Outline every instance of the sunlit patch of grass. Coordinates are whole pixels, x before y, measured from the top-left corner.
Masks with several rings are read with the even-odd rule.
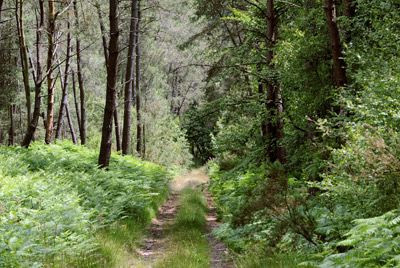
[[[205,236],[206,226],[206,219],[205,217],[207,209],[206,201],[202,193],[199,191],[188,189],[183,191],[180,201],[180,205],[176,220],[170,230],[166,254],[156,263],[155,267],[160,268],[168,268],[172,267],[177,268],[192,268],[209,267],[210,259],[210,251],[208,242]]]

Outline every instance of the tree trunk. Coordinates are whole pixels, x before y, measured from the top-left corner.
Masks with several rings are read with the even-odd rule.
[[[68,102],[66,102],[65,107],[67,120],[70,131],[72,142],[75,144],[77,144],[77,139],[76,134],[74,129],[72,120],[69,109],[69,105]]]
[[[347,17],[351,18],[355,16],[356,10],[356,5],[353,0],[344,0],[345,12],[344,12]]]
[[[80,122],[80,128],[79,126],[80,132],[81,144],[84,145],[86,144],[86,130],[87,126],[86,103],[86,98],[83,81],[83,76],[81,62],[81,51],[80,40],[78,36],[76,39],[76,44],[77,66],[77,71],[78,83],[80,95],[80,115],[81,113]],[[76,26],[79,30],[79,17],[77,4],[76,0],[75,0],[73,4],[74,6],[75,18]]]
[[[17,0],[15,10],[17,30],[19,43],[19,48],[21,61],[23,81],[24,85],[26,102],[27,114],[27,122],[29,126],[31,118],[31,96],[30,92],[29,73],[29,68],[28,55],[24,31],[23,16],[23,0]]]
[[[78,124],[79,133],[81,134],[81,121],[79,108],[79,104],[77,99],[76,86],[75,73],[76,72],[72,71],[72,80],[73,90],[74,102],[76,113],[77,120]]]
[[[109,55],[105,29],[101,12],[100,5],[98,2],[96,5],[98,13],[99,23],[102,39],[103,48],[106,66],[108,69],[108,61]],[[116,135],[115,134],[116,139],[116,143],[117,151],[121,151],[121,137],[120,133],[121,133],[119,124],[119,120],[117,106],[116,104],[113,116],[114,118],[114,124]]]
[[[113,117],[114,117],[115,136],[116,138],[116,148],[118,152],[121,151],[121,134],[120,130],[119,119],[117,107],[117,101],[118,97],[116,97],[116,103]],[[116,94],[117,96],[117,93]]]
[[[109,51],[109,56],[107,62],[107,82],[106,101],[105,105],[103,123],[101,144],[99,158],[99,166],[103,168],[108,167],[111,154],[112,142],[112,130],[113,116],[115,108],[116,100],[116,92],[118,68],[118,57],[119,53],[118,40],[119,36],[118,17],[118,0],[110,0],[109,3],[110,36]]]
[[[141,76],[140,61],[141,60],[140,55],[141,51],[140,50],[140,21],[141,19],[140,0],[137,0],[137,8],[136,12],[135,17],[137,21],[136,34],[136,71],[136,81],[135,85],[136,97],[136,101],[137,123],[136,121],[137,129],[137,143],[136,150],[140,157],[141,155],[142,157],[142,130],[141,97],[140,76]]]
[[[67,95],[68,81],[70,64],[71,50],[71,41],[70,24],[69,19],[68,17],[67,28],[67,49],[64,74],[61,73],[61,66],[60,69],[60,80],[61,82],[62,94],[60,106],[58,117],[56,133],[56,137],[54,138],[58,139],[61,137],[62,125],[64,115],[64,111],[66,107],[67,101]]]
[[[44,0],[39,0],[39,14],[36,18],[36,63],[36,72],[32,72],[35,85],[35,97],[34,108],[31,120],[29,123],[27,131],[21,144],[21,146],[25,147],[29,147],[30,143],[33,141],[36,130],[39,122],[41,105],[41,95],[42,87],[43,79],[42,81],[43,73],[42,75],[41,56],[42,35],[42,31],[44,24]]]
[[[131,120],[132,98],[132,89],[134,84],[134,70],[135,56],[134,56],[136,44],[135,34],[136,32],[136,19],[135,17],[137,5],[137,0],[131,0],[131,11],[130,32],[129,37],[128,56],[125,78],[124,103],[124,119],[123,126],[122,149],[122,154],[126,155],[130,153],[131,133]]]
[[[15,136],[15,128],[14,117],[15,105],[10,105],[9,111],[10,119],[9,137],[8,145],[10,146],[14,145],[15,141],[14,142]]]
[[[278,26],[277,23],[277,18],[274,5],[274,0],[267,0],[267,45],[268,49],[267,56],[267,66],[271,76],[267,78],[267,102],[266,102],[268,118],[268,122],[266,127],[268,147],[267,153],[271,162],[279,161],[281,163],[286,163],[286,154],[285,149],[282,144],[282,140],[284,136],[283,127],[283,120],[282,116],[283,112],[283,101],[282,101],[280,85],[275,76],[274,56],[274,50],[276,43]]]
[[[331,46],[331,50],[333,62],[333,77],[334,85],[339,88],[344,87],[347,83],[346,68],[345,63],[342,52],[342,48],[337,21],[337,15],[335,1],[333,0],[325,0],[325,11],[326,15],[330,41]]]
[[[53,77],[53,64],[55,48],[55,21],[56,17],[55,13],[54,0],[48,0],[48,26],[47,30],[48,42],[47,65],[47,90],[48,88],[47,97],[47,110],[46,127],[45,140],[46,144],[50,144],[52,140],[53,131],[54,123],[54,95],[55,81]]]

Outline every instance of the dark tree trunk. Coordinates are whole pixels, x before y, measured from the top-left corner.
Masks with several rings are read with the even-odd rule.
[[[2,0],[0,0],[0,22],[1,20],[2,14],[2,10],[4,1]]]
[[[266,127],[268,147],[267,152],[271,162],[279,161],[281,163],[286,163],[286,154],[285,149],[282,144],[283,136],[284,138],[283,123],[283,101],[282,101],[280,85],[275,76],[275,67],[273,62],[274,58],[274,49],[276,44],[277,32],[278,28],[277,21],[277,16],[275,12],[274,0],[267,0],[267,45],[268,49],[267,56],[267,66],[271,76],[267,78],[267,102],[266,102],[268,118],[268,122]]]
[[[110,36],[109,49],[109,56],[107,62],[107,84],[106,99],[103,122],[102,133],[102,137],[99,158],[99,166],[103,168],[108,167],[111,154],[112,142],[112,132],[113,116],[115,108],[116,100],[116,92],[118,68],[118,57],[119,53],[118,40],[119,35],[118,18],[118,0],[110,0],[109,3]]]
[[[330,41],[331,46],[331,50],[333,62],[333,79],[335,87],[342,87],[346,86],[347,82],[346,69],[345,62],[343,57],[342,48],[338,26],[337,21],[337,15],[335,1],[333,0],[325,0],[325,11],[326,15]]]
[[[62,94],[60,106],[58,117],[57,125],[56,134],[55,138],[58,139],[61,137],[61,134],[64,115],[64,110],[66,109],[67,101],[68,80],[69,76],[70,61],[71,53],[71,41],[70,24],[69,19],[68,17],[67,28],[67,50],[66,57],[64,74],[62,74],[60,69],[60,77],[62,92]]]
[[[83,145],[87,144],[86,143],[86,130],[87,126],[86,103],[86,98],[83,81],[83,77],[81,59],[81,49],[80,40],[78,36],[76,39],[76,44],[77,66],[77,73],[78,83],[80,95],[80,128],[79,126],[81,143]],[[79,17],[77,3],[75,0],[73,4],[74,4],[75,20],[76,26],[79,30],[80,25],[79,24]]]
[[[116,103],[113,117],[114,117],[115,136],[116,140],[116,148],[118,152],[121,151],[121,136],[119,120],[118,112],[117,107],[117,100]],[[118,99],[118,97],[115,98]]]
[[[21,61],[23,81],[25,92],[26,103],[27,113],[27,122],[29,126],[32,114],[31,113],[31,98],[29,78],[29,68],[28,55],[24,31],[23,16],[23,0],[17,0],[16,3],[15,10],[17,30],[18,35],[19,47]]]
[[[131,0],[131,11],[130,32],[129,37],[128,56],[125,78],[124,101],[124,119],[123,126],[122,149],[122,154],[126,155],[130,153],[131,133],[131,120],[132,98],[132,89],[134,84],[134,70],[135,56],[134,56],[136,44],[135,34],[136,32],[136,19],[135,17],[137,5],[137,0]]]
[[[46,144],[50,144],[52,140],[54,124],[54,95],[55,81],[53,77],[53,64],[55,48],[56,48],[55,43],[55,26],[56,28],[55,22],[56,18],[55,11],[55,5],[54,0],[48,0],[48,25],[47,30],[48,42],[47,65],[47,90],[48,88],[47,95],[47,110],[46,127],[45,140]]]
[[[356,10],[356,5],[354,1],[352,0],[344,0],[345,11],[345,15],[350,18],[355,16]]]
[[[24,147],[29,147],[30,143],[34,140],[34,136],[39,122],[41,105],[41,95],[43,78],[41,62],[41,52],[42,32],[44,25],[44,0],[39,0],[39,13],[36,17],[36,62],[36,72],[31,72],[35,83],[35,97],[34,108],[31,120],[29,123],[27,131],[21,144]]]
[[[9,111],[10,119],[9,136],[8,145],[10,146],[14,145],[15,141],[15,126],[14,119],[15,105],[10,105]]]
[[[72,78],[73,92],[74,102],[76,113],[77,120],[79,132],[80,133],[82,132],[81,129],[82,126],[81,121],[79,106],[78,99],[77,100],[76,86],[75,73],[76,72],[72,71]]]
[[[3,144],[4,140],[4,136],[3,129],[0,128],[0,144]]]
[[[75,131],[73,125],[72,119],[70,113],[69,106],[68,102],[66,102],[65,107],[67,120],[70,131],[72,142],[75,144],[77,144],[77,139]]]
[[[100,30],[101,31],[103,48],[106,66],[108,69],[108,61],[109,55],[107,41],[104,23],[99,3],[96,4],[96,5],[98,13]],[[119,118],[118,113],[117,106],[116,104],[113,116],[114,118],[114,124],[116,135],[115,134],[117,151],[121,151],[121,134],[119,122]]]
[[[136,79],[135,87],[136,95],[136,101],[137,123],[136,121],[137,129],[137,139],[136,150],[140,157],[141,155],[142,157],[142,139],[143,141],[142,132],[142,126],[141,95],[140,78],[141,74],[140,63],[141,59],[140,54],[141,53],[140,46],[140,21],[141,19],[140,0],[138,0],[137,3],[137,8],[136,12],[135,17],[137,21],[136,34],[136,67],[135,65]]]

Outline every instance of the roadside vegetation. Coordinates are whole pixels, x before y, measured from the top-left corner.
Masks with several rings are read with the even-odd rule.
[[[155,214],[158,207],[166,198],[170,176],[165,168],[130,157],[113,156],[108,170],[99,169],[96,164],[97,152],[65,142],[49,145],[34,144],[28,149],[12,147],[0,147],[0,224],[0,267],[40,267],[44,266],[57,267],[75,266],[92,267],[109,267],[120,258],[124,251],[134,246],[142,234],[145,227]]]

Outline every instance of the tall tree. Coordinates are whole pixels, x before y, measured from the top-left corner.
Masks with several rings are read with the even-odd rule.
[[[60,69],[60,75],[61,87],[62,91],[61,100],[58,116],[56,134],[56,139],[59,139],[61,136],[62,127],[63,125],[64,111],[66,111],[67,101],[67,96],[69,73],[70,66],[71,50],[71,39],[70,24],[69,17],[68,15],[67,24],[67,43],[66,47],[67,51],[66,52],[65,69],[63,74],[62,74]]]
[[[44,0],[39,0],[39,8],[36,12],[36,39],[35,43],[36,49],[36,62],[35,67],[32,71],[33,80],[35,85],[35,97],[34,108],[32,118],[28,126],[28,128],[21,145],[28,148],[34,137],[37,128],[40,116],[41,106],[41,95],[43,80],[43,76],[41,60],[42,33],[44,26]],[[31,65],[34,66],[32,59],[30,58]]]
[[[99,23],[102,39],[103,48],[106,66],[108,66],[108,61],[109,55],[107,41],[103,19],[99,2],[97,2],[96,5],[97,11],[98,13]],[[117,102],[118,98],[116,98],[116,107],[113,115],[115,131],[116,143],[117,151],[121,151],[121,141],[120,130],[118,113],[117,106]]]
[[[325,0],[325,12],[326,16],[329,35],[333,64],[333,81],[335,86],[341,88],[339,87],[344,87],[347,83],[347,79],[345,62],[343,56],[342,50],[342,46],[337,21],[337,10],[335,0]]]
[[[80,95],[80,126],[79,124],[80,136],[81,144],[84,145],[86,144],[86,130],[87,126],[86,103],[86,98],[83,80],[82,66],[81,51],[81,44],[80,39],[77,34],[76,41],[76,52],[77,68],[77,72],[78,84]],[[79,14],[76,0],[74,0],[73,5],[74,6],[75,20],[76,28],[78,29],[80,28],[79,19]]]
[[[48,20],[47,33],[48,41],[47,64],[46,72],[47,78],[47,108],[46,127],[45,140],[46,144],[50,144],[52,139],[54,124],[54,96],[55,80],[53,76],[53,68],[54,56],[56,48],[56,38],[55,34],[56,30],[56,21],[57,15],[55,11],[55,0],[48,0]]]
[[[278,29],[277,15],[276,13],[274,0],[267,0],[267,10],[266,14],[267,26],[267,51],[266,60],[269,76],[266,80],[267,82],[267,100],[266,105],[267,109],[268,121],[266,127],[268,147],[267,151],[270,161],[274,162],[278,161],[282,163],[286,163],[286,154],[285,149],[282,144],[282,140],[284,135],[283,124],[283,102],[279,82],[276,77],[276,69],[274,65],[274,59],[275,55],[274,53],[277,39]]]
[[[116,102],[116,89],[117,85],[118,63],[119,49],[118,45],[119,41],[118,10],[118,0],[109,0],[109,18],[110,28],[109,55],[107,62],[107,81],[106,100],[105,104],[103,122],[101,144],[99,158],[99,166],[103,168],[108,167],[111,154],[112,144],[112,130],[113,118]]]
[[[140,37],[141,12],[140,0],[137,0],[137,6],[135,14],[136,22],[137,20],[136,27],[136,64],[135,68],[136,78],[135,88],[136,96],[136,110],[137,116],[136,120],[137,130],[137,137],[136,150],[140,157],[142,155],[142,144],[143,138],[142,133],[143,135],[142,126],[142,120],[141,97],[141,88],[140,83],[141,71],[140,64],[141,60]]]
[[[23,0],[17,0],[16,3],[15,10],[17,30],[19,43],[19,47],[21,62],[23,81],[25,92],[26,101],[27,115],[27,120],[29,126],[31,117],[31,92],[29,78],[29,72],[28,53],[26,45],[25,32],[23,20],[24,13],[23,12]]]
[[[125,77],[124,100],[124,119],[123,126],[122,149],[122,154],[126,155],[130,153],[131,133],[131,117],[132,97],[132,93],[133,85],[135,85],[134,80],[135,53],[136,43],[136,25],[137,21],[135,16],[137,7],[137,0],[131,0],[131,6],[130,29],[129,34],[128,57],[126,70]]]

